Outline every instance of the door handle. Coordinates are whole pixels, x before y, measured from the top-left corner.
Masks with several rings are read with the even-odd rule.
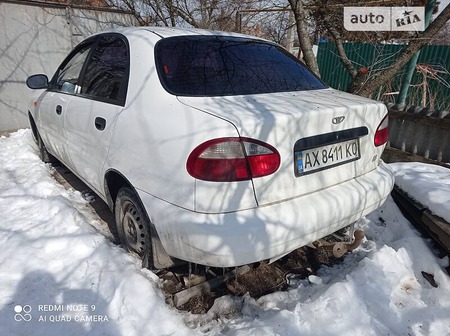
[[[56,108],[56,114],[61,115],[62,111],[62,106],[61,105],[57,105]]]
[[[105,129],[106,125],[106,121],[105,119],[100,117],[96,117],[95,120],[95,126],[98,130],[103,131]]]

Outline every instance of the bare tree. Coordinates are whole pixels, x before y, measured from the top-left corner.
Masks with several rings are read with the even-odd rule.
[[[397,73],[399,72],[404,65],[408,62],[410,58],[424,46],[428,44],[431,40],[446,24],[450,17],[450,5],[448,5],[430,24],[424,32],[417,34],[417,37],[411,40],[408,45],[398,56],[395,62],[388,68],[377,72],[370,76],[369,80],[360,80],[365,76],[361,72],[354,78],[349,88],[349,91],[360,95],[368,97]]]
[[[431,44],[436,45],[445,45],[450,46],[450,23],[448,23],[436,34],[431,42]]]
[[[295,21],[300,48],[302,52],[304,60],[307,66],[318,76],[320,75],[318,64],[315,56],[312,49],[312,45],[309,34],[308,28],[307,17],[305,9],[303,4],[301,0],[288,0],[291,8],[294,14]]]
[[[260,37],[265,38],[281,45],[287,46],[289,44],[288,40],[289,30],[293,24],[290,20],[290,11],[281,11],[267,12],[255,12],[250,18],[246,18],[244,25],[237,31]]]
[[[264,6],[269,0],[265,1],[251,0],[106,0],[112,5],[129,10],[135,15],[141,25],[180,26],[229,31],[233,31],[237,28],[235,18],[237,12],[242,9],[251,8],[258,8]]]
[[[347,90],[365,96],[369,96],[396,74],[417,51],[430,42],[440,29],[444,28],[450,17],[450,5],[441,12],[424,32],[416,33],[369,32],[349,33],[343,27],[342,9],[344,5],[377,5],[380,1],[372,0],[368,1],[348,0],[341,1],[327,0],[288,0],[287,2],[293,13],[298,39],[304,62],[314,72],[319,76],[319,70],[316,58],[312,50],[312,36],[325,35],[335,43],[341,60],[353,80]],[[188,26],[192,27],[230,31],[236,31],[236,14],[245,9],[251,9],[286,8],[286,0],[267,0],[263,1],[251,0],[107,0],[132,11],[142,25]],[[347,56],[343,44],[347,41],[369,41],[373,43],[390,40],[394,38],[410,42],[398,55],[394,55],[398,58],[388,67],[375,71],[375,67],[358,69]],[[273,39],[280,44],[286,37],[286,16],[279,15],[276,23],[271,20],[265,23],[255,20],[256,14],[251,17],[245,14],[246,22],[242,23],[243,32],[254,34]],[[407,3],[413,5],[423,5],[427,0],[412,0]],[[385,2],[389,5],[405,5],[404,0],[392,1]],[[310,21],[315,24],[314,29],[309,26]],[[252,21],[254,28],[249,28]]]
[[[326,1],[316,1],[315,6],[312,11],[318,28],[325,34],[335,43],[339,57],[343,65],[351,76],[352,80],[348,88],[349,92],[369,97],[381,86],[387,82],[408,62],[411,57],[425,45],[431,42],[431,38],[445,26],[450,17],[447,8],[439,14],[426,31],[420,33],[400,32],[349,32],[345,30],[343,26],[342,3],[346,3],[351,2],[353,6],[356,4],[353,0],[340,2]],[[346,41],[369,41],[373,43],[392,40],[393,39],[410,42],[402,52],[396,55],[396,60],[387,68],[372,72],[366,68],[357,69],[351,60],[347,57],[343,43]],[[413,5],[418,6],[423,5],[427,2],[422,0],[410,1],[408,5]],[[388,4],[401,6],[405,4],[404,1],[392,1]],[[367,1],[361,1],[361,5],[367,5]]]

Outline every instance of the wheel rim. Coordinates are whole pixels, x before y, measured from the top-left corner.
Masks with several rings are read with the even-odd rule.
[[[141,217],[140,217],[134,204],[129,201],[124,201],[121,207],[122,211],[122,219],[121,223],[126,245],[128,249],[140,255],[142,255],[145,249],[146,232]]]

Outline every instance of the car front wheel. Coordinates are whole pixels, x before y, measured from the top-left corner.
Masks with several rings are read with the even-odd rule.
[[[150,221],[137,196],[131,188],[127,187],[122,187],[118,193],[115,204],[115,216],[118,234],[121,244],[126,250],[137,254],[143,261],[143,267],[152,268],[152,249],[151,240]]]
[[[43,142],[41,137],[39,133],[37,133],[37,143],[39,150],[39,155],[41,160],[45,163],[54,163],[57,161],[55,157],[48,152],[44,143]]]

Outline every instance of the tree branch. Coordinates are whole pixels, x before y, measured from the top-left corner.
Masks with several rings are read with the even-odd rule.
[[[306,64],[316,75],[320,77],[320,74],[316,58],[312,50],[312,45],[309,36],[306,17],[305,11],[301,0],[289,0],[289,3],[293,11],[299,40],[300,48],[303,54],[303,57]]]
[[[397,60],[388,68],[386,70],[375,73],[370,79],[370,81],[366,81],[362,86],[352,85],[349,88],[349,92],[355,93],[362,96],[369,97],[382,85],[385,83],[401,70],[402,67],[408,62],[411,57],[430,41],[447,22],[450,18],[450,5],[447,5],[445,9],[431,22],[427,29],[416,38],[412,40],[399,56]]]

